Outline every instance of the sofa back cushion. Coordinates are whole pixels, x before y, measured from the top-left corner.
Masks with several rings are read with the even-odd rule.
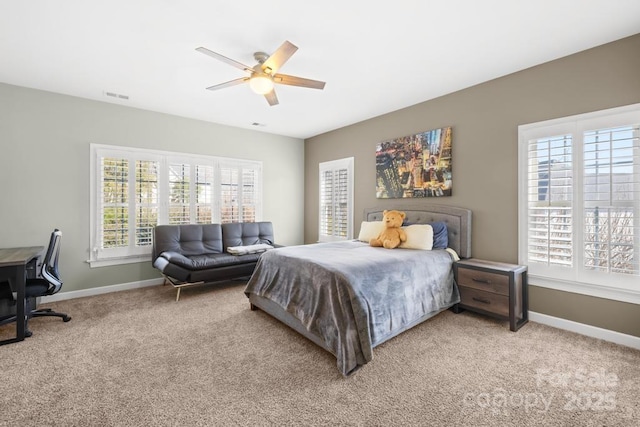
[[[187,224],[185,225],[159,225],[154,228],[153,253],[152,257],[154,261],[162,252],[168,251],[181,253],[186,256],[220,253],[223,252],[222,237],[222,229],[220,224]]]
[[[243,246],[262,244],[274,245],[273,227],[271,222],[250,222],[245,223],[228,223],[222,224],[223,246],[223,251],[226,251],[228,247]]]

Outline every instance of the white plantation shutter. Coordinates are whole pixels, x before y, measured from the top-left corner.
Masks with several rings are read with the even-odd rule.
[[[529,167],[528,172],[528,245],[529,261],[532,262],[571,267],[573,263],[572,244],[573,223],[572,212],[572,140],[570,135],[561,135],[556,137],[537,139],[529,141],[528,150]]]
[[[153,231],[158,222],[158,212],[159,214],[158,197],[159,163],[156,161],[136,160],[136,181],[135,185],[136,193],[136,220],[135,239],[137,247],[149,247],[152,245]]]
[[[226,160],[220,163],[220,223],[239,222],[254,222],[260,220],[262,207],[261,202],[262,198],[261,191],[261,179],[262,173],[261,164],[254,162],[245,162],[241,161],[233,162]]]
[[[131,148],[91,144],[91,253],[90,262],[92,266],[111,265],[148,259],[153,242],[153,228],[159,224],[188,224],[192,223],[249,222],[260,221],[262,213],[262,162],[189,155]]]
[[[333,216],[334,207],[333,203],[334,191],[334,184],[333,179],[334,175],[334,171],[330,169],[320,171],[320,200],[319,231],[320,239],[321,241],[323,236],[329,236],[333,234]]]
[[[640,303],[640,104],[520,126],[519,133],[519,262],[528,265],[531,284],[623,301]]]
[[[258,205],[257,201],[259,200],[258,171],[254,169],[246,168],[242,168],[242,222],[255,222]]]
[[[129,179],[128,175],[129,167],[129,163],[127,159],[121,158],[116,158],[104,157],[100,159],[100,190],[101,208],[99,214],[102,219],[102,225],[96,250],[101,250],[107,248],[127,247],[129,243],[128,239],[129,219],[128,213],[129,199]]]
[[[171,163],[169,166],[169,213],[168,224],[187,224],[191,223],[191,168],[189,164],[179,163],[180,164]]]
[[[349,217],[350,200],[351,192],[349,186],[349,172],[348,168],[341,168],[334,172],[334,198],[334,215],[335,219],[334,224],[334,235],[344,238],[352,238],[349,234],[349,226],[350,222]]]
[[[353,157],[328,162],[320,163],[319,168],[319,192],[320,196],[319,205],[319,241],[327,241],[351,239],[353,234],[352,230],[353,206]]]
[[[158,224],[158,179],[159,163],[154,156],[135,156],[125,150],[116,150],[96,149],[94,155],[96,160],[91,163],[97,165],[92,174],[96,178],[92,186],[93,212],[98,213],[92,216],[92,235],[91,245],[93,258],[124,258],[148,253],[151,249],[153,228]]]
[[[190,160],[183,158],[175,158],[169,164],[169,203],[168,224],[212,223],[214,218],[213,211],[215,194],[214,189],[214,169],[213,162],[203,165],[201,159]]]
[[[228,167],[220,168],[220,191],[222,196],[221,200],[220,217],[220,223],[236,222],[240,222],[240,209],[238,197],[238,169]]]
[[[638,226],[640,197],[640,148],[638,144],[638,126],[627,126],[589,131],[584,133],[584,164],[583,168],[584,204],[584,265],[587,269],[599,271],[638,275],[638,253],[633,247],[637,247],[640,230]]]
[[[201,224],[212,223],[213,214],[213,182],[214,168],[210,165],[197,165],[196,168],[195,193],[196,191],[195,200],[196,217],[195,222]]]

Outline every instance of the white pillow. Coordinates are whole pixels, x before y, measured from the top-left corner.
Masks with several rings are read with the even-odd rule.
[[[380,233],[385,229],[385,225],[383,221],[371,221],[373,222],[362,221],[360,230],[358,240],[367,243],[369,243],[372,238],[377,238]]]
[[[401,243],[399,247],[409,249],[432,250],[433,246],[433,229],[431,225],[427,224],[414,224],[401,228],[403,228],[407,236],[407,240]]]

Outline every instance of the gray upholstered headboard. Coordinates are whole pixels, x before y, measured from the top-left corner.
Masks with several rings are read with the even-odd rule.
[[[455,250],[461,258],[471,258],[471,235],[472,213],[469,209],[438,205],[430,205],[419,209],[412,207],[403,208],[402,206],[397,206],[385,208],[369,208],[364,210],[364,221],[381,221],[383,217],[383,211],[393,209],[402,211],[406,213],[405,222],[414,224],[441,221],[446,223],[448,231],[449,247]]]

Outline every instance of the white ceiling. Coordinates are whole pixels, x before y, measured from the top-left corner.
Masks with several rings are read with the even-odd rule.
[[[0,4],[0,82],[12,84],[298,138],[306,138],[399,109],[523,69],[640,32],[640,0],[443,0],[437,1],[415,0],[376,1],[368,0],[332,0],[309,2],[302,0],[185,0],[116,0],[104,1],[68,0],[3,0]],[[254,51],[271,53],[287,39],[300,48],[279,72],[327,82],[324,91],[280,85],[275,86],[280,104],[271,108],[263,97],[252,93],[247,84],[208,92],[206,87],[244,76],[242,71],[195,51],[200,45],[243,63],[254,66]],[[128,95],[128,102],[105,96],[104,91]]]

